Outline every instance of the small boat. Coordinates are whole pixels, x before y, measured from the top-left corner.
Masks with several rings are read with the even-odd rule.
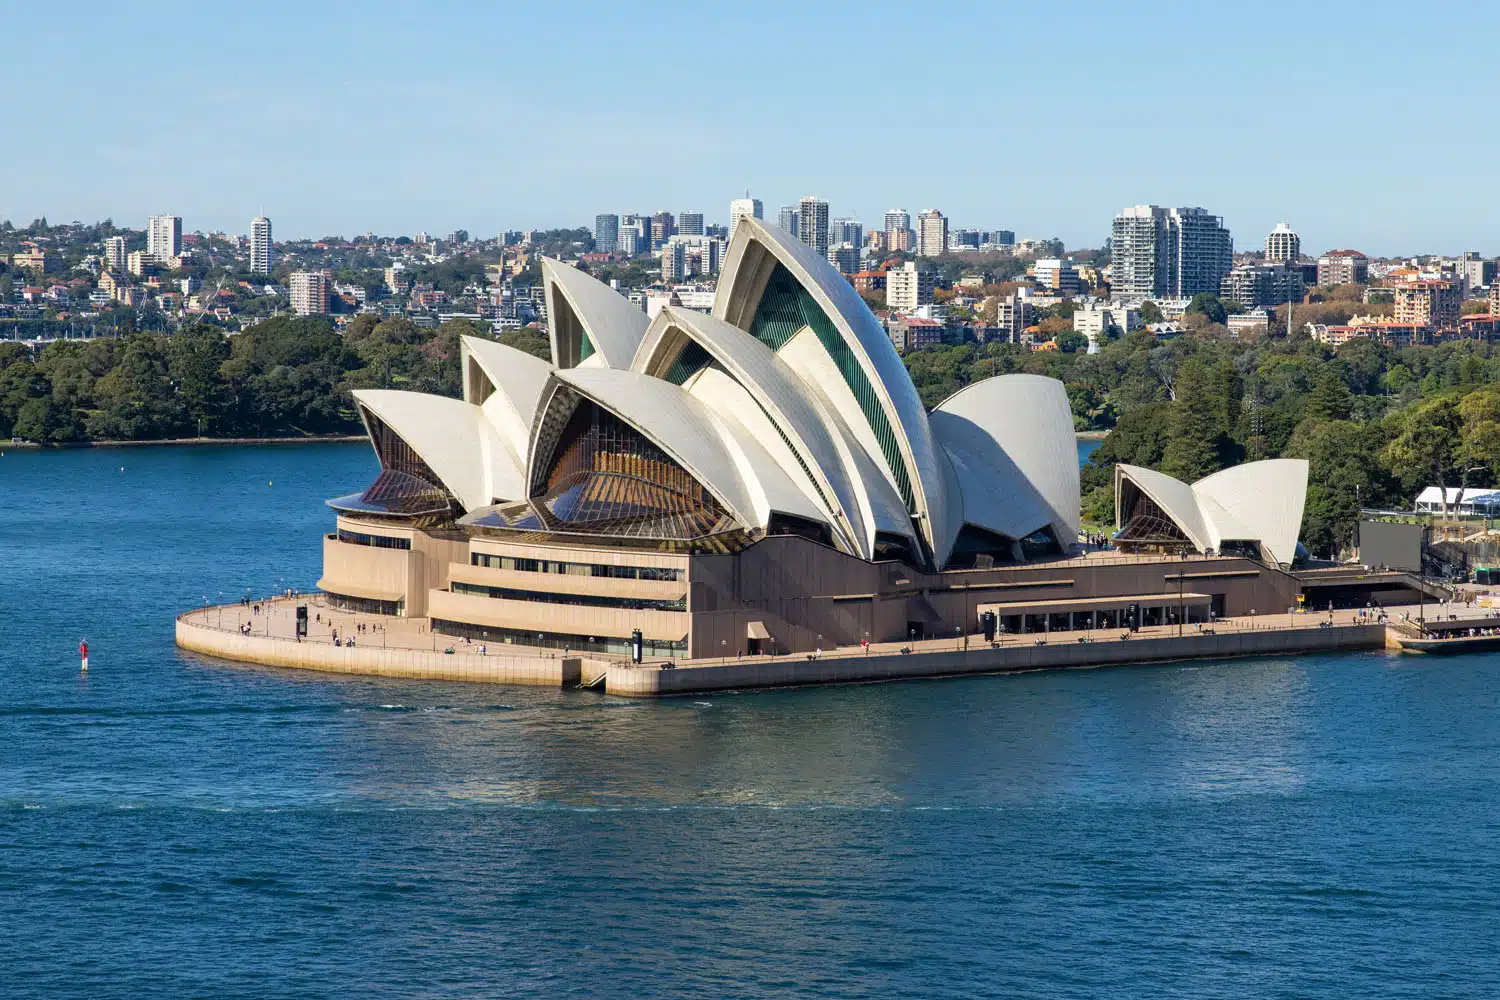
[[[1389,634],[1403,651],[1440,655],[1500,651],[1500,617],[1488,617],[1483,619],[1431,620],[1426,621],[1406,620],[1389,623]]]

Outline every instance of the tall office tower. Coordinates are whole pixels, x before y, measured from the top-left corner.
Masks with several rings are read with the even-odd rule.
[[[273,262],[272,237],[272,224],[270,218],[258,217],[251,221],[250,246],[250,271],[256,274],[270,274]]]
[[[596,215],[594,231],[594,250],[599,253],[611,253],[615,252],[618,240],[620,225],[619,215],[611,214]]]
[[[829,204],[814,196],[808,196],[801,199],[798,209],[798,239],[811,246],[822,256],[826,256],[829,243]]]
[[[922,213],[918,218],[916,254],[925,257],[937,257],[947,252],[948,221],[938,210],[934,209]]]
[[[1189,297],[1202,291],[1217,295],[1231,266],[1233,251],[1232,237],[1219,218],[1200,208],[1168,209],[1147,204],[1127,208],[1113,220],[1111,236],[1111,289],[1116,297]]]
[[[764,219],[762,200],[747,197],[743,199],[735,199],[730,202],[729,211],[730,219],[728,233],[729,238],[732,239],[736,225],[741,218],[749,217]]]
[[[650,248],[653,252],[660,250],[672,236],[676,234],[676,226],[674,217],[671,213],[663,211],[657,213],[651,217],[649,230]]]
[[[175,259],[181,255],[182,219],[175,216],[152,216],[148,218],[147,237],[147,254],[159,263],[164,263]]]
[[[778,226],[785,231],[795,237],[799,230],[798,210],[796,206],[784,206],[779,210],[778,221]]]
[[[704,234],[704,218],[703,213],[695,212],[683,212],[678,216],[676,232],[683,235],[691,235],[700,236]]]
[[[115,274],[123,273],[126,267],[127,261],[126,242],[124,236],[113,236],[105,240],[105,256],[107,269]]]
[[[1265,261],[1269,264],[1294,262],[1300,258],[1300,237],[1284,222],[1280,222],[1266,238],[1265,245]]]
[[[330,310],[330,292],[328,277],[320,271],[298,271],[290,275],[290,298],[292,309],[300,316],[327,314]]]
[[[987,241],[992,246],[1002,246],[1007,247],[1014,246],[1016,240],[1014,231],[1006,230],[994,230],[989,233]]]
[[[856,247],[862,246],[864,241],[864,228],[862,223],[856,220],[842,218],[833,220],[830,229],[830,244],[850,243]]]

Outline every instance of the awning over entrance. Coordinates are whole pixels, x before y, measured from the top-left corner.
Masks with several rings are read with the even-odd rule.
[[[977,608],[979,613],[991,611],[1000,616],[1032,614],[1059,614],[1121,609],[1133,605],[1148,607],[1199,606],[1211,603],[1212,597],[1206,594],[1189,592],[1179,593],[1175,592],[1155,594],[996,603],[978,603]]]
[[[771,637],[763,622],[757,621],[748,622],[747,631],[747,639],[766,640]]]
[[[391,602],[399,602],[404,600],[406,595],[402,591],[384,589],[348,582],[331,583],[325,578],[320,578],[314,586],[319,590],[344,596]]]

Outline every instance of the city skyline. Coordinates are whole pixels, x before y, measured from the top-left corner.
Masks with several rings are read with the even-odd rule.
[[[1121,206],[1143,203],[1206,206],[1248,245],[1288,219],[1312,252],[1352,245],[1374,255],[1496,250],[1500,206],[1472,202],[1472,186],[1419,179],[1456,176],[1447,149],[1482,158],[1491,140],[1470,128],[1464,104],[1431,96],[1483,86],[1484,42],[1500,14],[1478,6],[1466,15],[1464,33],[1409,38],[1391,5],[1374,5],[1353,22],[1332,11],[1296,7],[1296,33],[1277,29],[1276,8],[1179,12],[1170,19],[1103,10],[1060,27],[1041,10],[882,10],[853,21],[789,6],[693,12],[670,28],[674,47],[719,56],[739,44],[755,44],[757,60],[715,59],[724,77],[714,89],[688,87],[679,60],[649,60],[603,87],[583,52],[634,46],[650,52],[666,28],[632,11],[604,10],[562,30],[559,10],[406,11],[379,5],[357,25],[317,10],[195,10],[194,37],[215,37],[214,46],[184,43],[169,60],[132,67],[142,92],[172,93],[172,101],[99,117],[83,130],[72,116],[41,116],[29,129],[31,154],[0,164],[0,218],[137,220],[168,208],[194,229],[238,231],[263,208],[289,239],[339,234],[587,226],[595,215],[627,204],[697,206],[721,223],[728,200],[748,189],[770,207],[818,192],[836,215],[873,223],[889,206],[938,207],[958,226],[1005,226],[1024,236],[1060,237],[1070,246],[1099,246]],[[851,53],[882,51],[891,37],[926,38],[946,55],[942,90],[921,81],[880,91],[883,117],[923,124],[918,135],[935,137],[949,106],[954,123],[971,120],[968,102],[999,127],[965,128],[959,144],[931,139],[941,156],[876,156],[882,140],[855,138],[831,110],[829,128],[800,130],[795,148],[765,141],[783,127],[779,110],[806,101],[807,67],[757,41],[780,31],[821,34]],[[13,12],[14,35],[30,39],[8,65],[8,77],[40,86],[58,106],[87,107],[95,98],[91,68],[186,30],[171,9],[127,14],[102,7],[77,27],[55,24],[38,8]],[[1270,75],[1287,95],[1315,93],[1337,79],[1358,78],[1359,94],[1340,115],[1294,116],[1276,100],[1228,113],[1237,89]],[[1026,106],[1089,108],[1122,88],[1152,96],[1151,114],[1028,118]],[[314,126],[361,109],[359,116],[405,123],[399,144]],[[672,93],[672,137],[691,142],[693,158],[663,157],[667,136],[646,126],[663,93]],[[1362,72],[1360,53],[1396,47],[1403,53],[1400,77]],[[1398,141],[1392,122],[1415,115],[1454,143]],[[406,44],[419,32],[444,39],[444,59],[413,61]],[[264,59],[254,98],[224,66]],[[997,70],[992,55],[999,39],[1021,34],[1058,43],[1006,47],[1010,62]],[[1118,53],[1143,45],[1173,58],[1133,60],[1120,77]],[[532,39],[494,59],[492,38]],[[1042,52],[1067,53],[1066,73]],[[1335,170],[1342,150],[1358,155]]]

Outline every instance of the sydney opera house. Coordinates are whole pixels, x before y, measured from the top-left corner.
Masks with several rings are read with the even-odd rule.
[[[1128,608],[1149,624],[1186,607],[1189,618],[1290,604],[1297,585],[1287,573],[1300,521],[1306,465],[1258,463],[1191,485],[1123,466],[1118,484],[1121,536],[1137,553],[1079,553],[1079,468],[1069,403],[1061,383],[1033,375],[1003,375],[974,383],[926,411],[886,333],[846,280],[814,250],[774,226],[746,218],[735,228],[710,314],[667,307],[652,322],[636,305],[578,269],[552,260],[542,265],[552,362],[474,337],[462,343],[463,400],[392,390],[360,390],[355,399],[381,466],[377,478],[360,492],[328,501],[337,513],[336,531],[325,538],[322,589],[331,603],[353,610],[429,618],[435,632],[534,646],[623,654],[637,630],[650,657],[748,655],[970,632],[983,609],[1015,631],[1117,624]],[[1287,497],[1268,506],[1262,486]],[[1186,570],[1180,552],[1204,554]]]

